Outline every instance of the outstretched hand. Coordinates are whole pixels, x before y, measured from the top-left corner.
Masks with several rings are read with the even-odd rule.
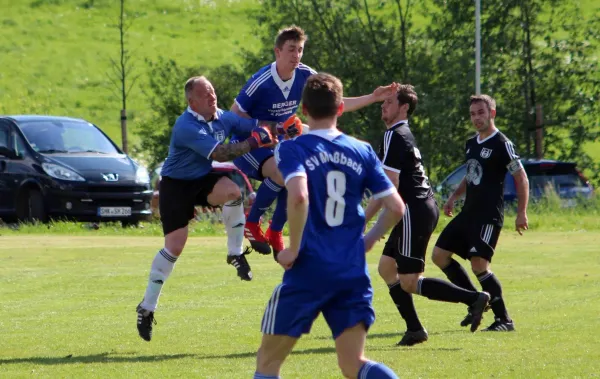
[[[380,86],[375,89],[372,94],[376,101],[378,102],[383,101],[388,97],[394,94],[399,90],[400,84],[395,82],[392,83],[386,86]]]

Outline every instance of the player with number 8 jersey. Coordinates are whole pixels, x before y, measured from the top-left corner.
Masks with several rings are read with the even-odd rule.
[[[287,208],[290,241],[289,246],[278,253],[276,259],[285,270],[282,283],[275,288],[264,313],[261,327],[263,338],[258,352],[255,379],[279,378],[280,367],[300,336],[309,332],[315,319],[322,314],[330,329],[335,342],[339,365],[345,377],[372,379],[392,379],[398,377],[384,364],[367,360],[363,354],[367,332],[375,318],[372,302],[372,290],[365,254],[388,229],[400,220],[404,212],[404,205],[397,191],[387,177],[373,149],[366,143],[345,135],[337,129],[337,118],[344,110],[342,82],[330,74],[316,74],[309,78],[303,92],[302,105],[311,129],[309,133],[281,143],[275,151],[275,160],[284,179],[288,195]],[[365,217],[361,202],[367,189],[383,202],[385,208],[375,225],[363,236]]]

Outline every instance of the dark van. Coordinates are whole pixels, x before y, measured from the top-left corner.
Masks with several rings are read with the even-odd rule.
[[[44,222],[51,218],[93,222],[106,221],[119,221],[124,225],[134,225],[143,220],[150,220],[152,192],[148,171],[125,154],[96,126],[84,120],[64,117],[23,115],[19,116],[0,116],[0,217],[8,222],[17,221],[29,222],[36,220]]]

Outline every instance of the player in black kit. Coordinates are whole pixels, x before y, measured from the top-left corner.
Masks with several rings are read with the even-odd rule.
[[[475,331],[479,325],[484,310],[491,296],[485,292],[469,291],[442,280],[423,277],[427,247],[430,237],[438,222],[439,212],[428,178],[424,171],[422,158],[414,137],[409,129],[407,118],[413,113],[419,99],[412,85],[401,85],[397,93],[386,99],[382,105],[382,117],[387,129],[378,153],[386,174],[396,186],[406,205],[406,211],[404,217],[393,229],[385,246],[379,265],[379,273],[389,287],[390,294],[406,324],[407,330],[398,345],[409,346],[426,341],[429,335],[420,322],[415,309],[412,297],[413,292],[435,300],[467,304],[473,311],[474,319],[471,330]],[[367,221],[371,219],[381,207],[381,201],[371,200],[365,212]]]
[[[490,269],[490,265],[503,223],[504,201],[503,197],[504,181],[507,170],[511,173],[515,181],[518,197],[517,214],[515,226],[518,233],[528,229],[527,210],[529,187],[527,176],[511,141],[495,127],[494,120],[496,113],[496,107],[494,99],[487,95],[477,95],[470,98],[470,112],[471,120],[477,131],[476,135],[468,140],[465,147],[467,170],[466,176],[444,205],[444,213],[451,218],[455,201],[466,192],[465,202],[461,212],[448,224],[439,237],[433,252],[433,261],[446,275],[457,286],[473,291],[476,289],[464,269],[451,255],[456,254],[462,258],[470,260],[472,269],[483,289],[491,295],[490,304],[495,316],[495,321],[483,331],[514,331],[514,324],[507,311],[503,300],[501,284]],[[474,317],[470,309],[461,326],[468,326]]]

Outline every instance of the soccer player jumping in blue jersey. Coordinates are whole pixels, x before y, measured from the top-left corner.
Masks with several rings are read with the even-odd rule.
[[[308,79],[302,97],[304,113],[308,116],[309,133],[281,143],[275,151],[276,160],[288,191],[287,205],[290,239],[290,246],[277,254],[277,260],[286,270],[281,284],[276,287],[264,313],[262,324],[263,339],[258,352],[255,379],[278,378],[281,365],[301,335],[309,332],[316,317],[322,313],[331,330],[335,342],[339,365],[344,377],[374,379],[398,377],[386,366],[364,358],[364,347],[368,329],[375,319],[372,303],[372,290],[365,254],[404,215],[404,205],[396,189],[384,173],[380,162],[370,145],[343,134],[337,128],[337,118],[344,110],[342,82],[334,76],[327,74],[315,74]],[[361,202],[366,189],[383,202],[384,210],[373,227],[364,237],[365,217]]]
[[[275,41],[274,51],[276,57],[275,61],[263,67],[249,79],[236,98],[231,110],[241,116],[270,121],[283,122],[296,113],[306,81],[316,71],[300,62],[304,51],[304,46],[307,36],[300,27],[290,26],[279,31]],[[255,150],[234,160],[237,167],[250,177],[262,182],[257,192],[256,199],[249,214],[245,227],[245,236],[258,253],[269,254],[272,246],[275,253],[285,248],[281,231],[286,221],[286,194],[283,181],[274,161],[272,147]],[[379,87],[371,94],[353,98],[344,98],[345,107],[344,111],[353,111],[378,101],[382,101],[397,90],[397,84],[393,83],[389,86]],[[265,235],[260,226],[260,218],[276,199],[277,203],[270,226]]]
[[[189,220],[193,218],[195,205],[210,206],[223,206],[223,218],[228,237],[228,253],[227,262],[235,267],[241,279],[252,280],[250,268],[242,252],[244,216],[240,187],[225,174],[211,171],[213,160],[224,162],[242,155],[254,149],[272,145],[277,141],[271,136],[277,132],[276,123],[269,123],[269,128],[257,127],[265,123],[240,117],[232,112],[224,111],[217,108],[217,99],[213,86],[204,76],[190,78],[185,85],[185,94],[189,107],[176,121],[172,131],[169,153],[162,170],[159,206],[165,241],[164,247],[156,255],[152,264],[147,288],[143,299],[137,308],[137,326],[139,334],[146,341],[151,341],[154,314],[163,285],[170,274],[187,241]],[[221,143],[233,132],[247,137],[244,141],[233,145]]]

